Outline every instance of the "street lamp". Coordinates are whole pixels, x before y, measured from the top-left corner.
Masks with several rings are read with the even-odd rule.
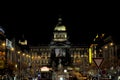
[[[19,57],[18,61],[19,65],[19,76],[20,80],[21,80],[21,51],[16,52],[18,53]]]

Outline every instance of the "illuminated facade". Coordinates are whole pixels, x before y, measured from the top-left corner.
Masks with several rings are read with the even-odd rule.
[[[50,43],[51,44],[36,46],[30,46],[30,52],[32,59],[32,64],[33,66],[37,65],[36,72],[38,69],[39,68],[43,66],[47,66],[53,69],[57,68],[60,60],[61,60],[61,62],[65,69],[66,68],[71,67],[71,68],[75,67],[81,71],[86,69],[89,64],[88,59],[89,55],[88,57],[89,51],[88,52],[89,46],[83,45],[74,45],[69,42],[67,32],[66,26],[63,25],[61,21],[63,20],[60,17],[58,20],[58,24],[55,26],[53,34],[53,38]]]
[[[91,58],[96,58],[101,57],[99,58],[104,58],[103,65],[102,64],[101,68],[108,68],[109,69],[111,67],[115,67],[119,65],[120,63],[120,57],[119,59],[120,54],[119,56],[120,50],[119,52],[120,48],[118,43],[117,45],[117,41],[116,43],[113,37],[114,36],[108,35],[110,34],[106,34],[100,33],[102,34],[97,34],[93,41],[93,45],[92,43],[90,47],[92,51],[91,56]]]
[[[34,71],[39,71],[40,68],[46,66],[50,68],[51,70],[58,69],[59,64],[62,63],[63,67],[68,70],[73,70],[73,69],[77,70],[81,72],[85,75],[85,72],[87,72],[92,69],[97,69],[97,67],[93,61],[93,58],[100,58],[100,57],[104,58],[103,65],[102,64],[101,68],[108,68],[108,69],[112,66],[117,66],[120,62],[118,58],[116,57],[119,57],[119,46],[114,43],[113,39],[111,39],[110,35],[103,34],[97,35],[93,40],[93,41],[90,46],[84,44],[76,45],[69,42],[67,32],[66,26],[61,23],[62,19],[60,18],[58,19],[58,23],[55,27],[53,33],[53,37],[50,43],[51,44],[36,46],[30,46],[30,53],[32,58],[32,62],[31,63],[34,68]],[[111,62],[111,64],[107,63],[110,62]]]
[[[4,71],[1,70],[5,69],[6,55],[6,46],[5,48],[6,44],[5,40],[6,42],[5,38],[6,40],[5,33],[2,27],[0,27],[0,74],[3,74]]]
[[[62,19],[60,18],[58,19],[58,23],[55,27],[53,33],[52,39],[50,43],[51,44],[47,44],[36,46],[29,46],[29,50],[28,51],[24,49],[27,44],[27,40],[21,41],[23,40],[19,40],[18,43],[21,45],[16,44],[15,41],[16,40],[10,40],[6,38],[4,32],[2,28],[0,28],[0,69],[4,69],[5,65],[5,57],[8,61],[8,64],[12,64],[12,67],[11,65],[7,66],[12,68],[14,67],[17,69],[16,72],[18,72],[19,76],[29,74],[33,76],[39,75],[38,74],[38,72],[40,72],[44,73],[43,77],[47,77],[44,75],[48,75],[48,78],[50,78],[51,71],[58,69],[59,64],[61,63],[64,69],[71,70],[75,69],[83,73],[95,68],[95,66],[91,68],[92,65],[90,64],[94,64],[92,59],[95,58],[101,57],[105,59],[104,60],[102,67],[106,67],[117,66],[119,63],[120,65],[120,45],[116,45],[111,36],[109,36],[105,37],[105,34],[97,35],[94,39],[90,46],[83,44],[76,45],[69,41],[69,36],[68,38],[67,30],[66,26],[62,24]],[[108,63],[111,62],[111,64]],[[16,71],[14,69],[12,70]],[[7,42],[8,40],[8,44]],[[7,48],[7,51],[6,50]],[[6,54],[7,53],[7,56]]]

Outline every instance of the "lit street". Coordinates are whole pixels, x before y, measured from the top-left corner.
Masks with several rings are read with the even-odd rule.
[[[9,6],[9,7],[1,9],[0,18],[0,80],[120,80],[120,42],[118,24],[118,11],[119,9],[112,7],[102,5],[103,9],[100,4],[93,7],[89,6],[87,4],[81,7],[73,8],[74,5],[70,5],[72,8],[65,8],[68,6],[68,2],[64,7],[63,3],[59,6],[57,2],[57,7],[54,3],[54,8],[51,8],[51,5],[42,4],[40,8],[40,3],[35,4],[35,6],[31,6],[35,3],[30,4],[26,3],[17,4],[6,4],[3,6]],[[42,8],[45,6],[44,11]],[[15,7],[10,6],[12,5]],[[83,7],[87,6],[89,7]]]

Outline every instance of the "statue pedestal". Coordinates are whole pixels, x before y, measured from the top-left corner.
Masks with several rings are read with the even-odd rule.
[[[64,70],[62,63],[61,65],[61,61],[63,60],[59,59],[58,70],[59,71],[63,71],[63,68]]]
[[[69,79],[69,75],[68,72],[64,72],[64,68],[62,64],[61,63],[61,59],[59,59],[59,65],[58,66],[57,77],[56,76],[57,80],[68,80]]]

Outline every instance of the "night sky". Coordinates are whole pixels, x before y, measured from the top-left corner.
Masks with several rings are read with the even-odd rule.
[[[4,3],[0,9],[0,26],[2,26],[5,30],[7,37],[11,39],[12,37],[21,38],[24,34],[24,38],[26,38],[27,39],[29,44],[33,45],[38,44],[49,44],[52,39],[53,34],[53,30],[55,27],[58,21],[58,17],[61,16],[63,21],[61,22],[66,26],[69,38],[69,41],[72,43],[78,44],[87,43],[98,33],[108,33],[113,35],[116,36],[120,33],[117,32],[120,32],[119,29],[119,11],[117,5],[108,5],[104,4],[100,5],[96,4],[96,5],[85,4],[84,6],[79,4],[79,5],[72,6],[71,4],[56,4],[58,3],[52,4],[47,4],[43,5],[42,3],[40,4],[36,2],[36,3],[31,2],[29,3],[26,2],[22,3],[17,2],[17,3],[12,4],[6,3]]]

